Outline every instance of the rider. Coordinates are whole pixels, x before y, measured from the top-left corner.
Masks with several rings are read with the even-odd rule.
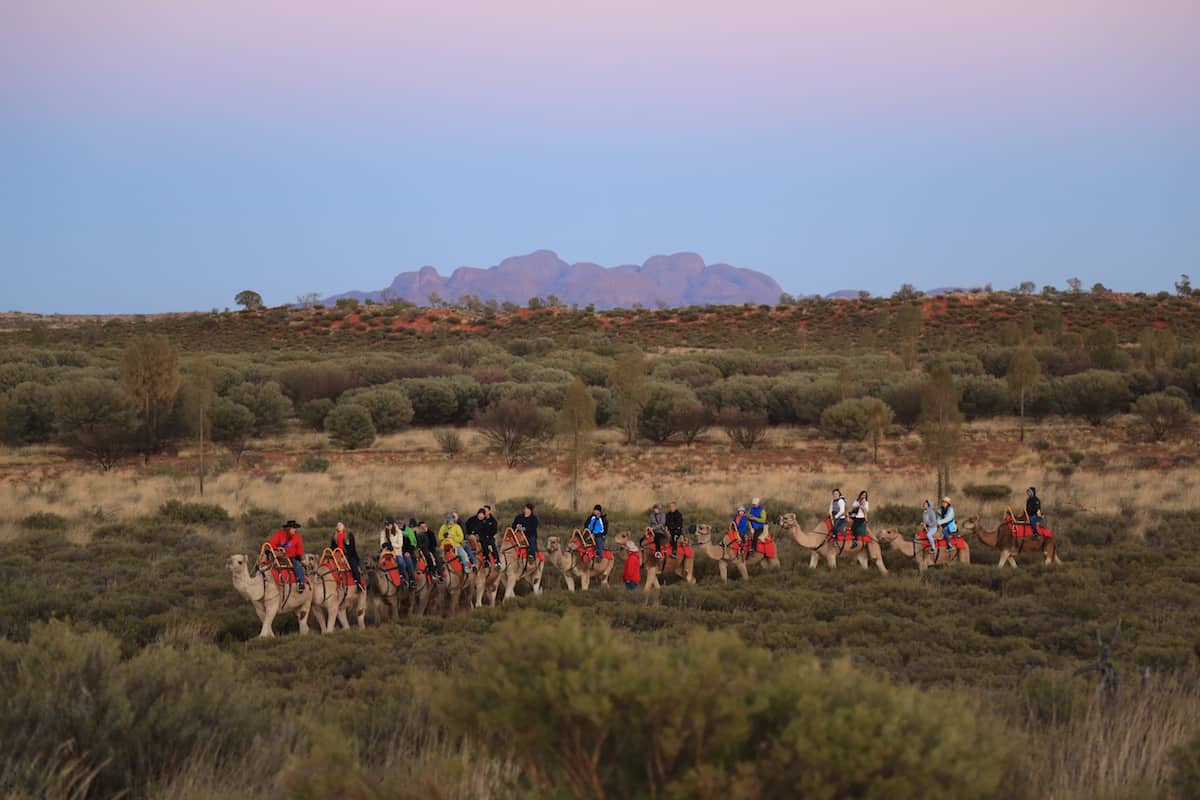
[[[682,514],[678,509],[677,503],[674,501],[669,502],[669,509],[666,515],[666,526],[671,539],[672,553],[672,558],[679,558],[679,552],[678,539],[683,533],[684,523]]]
[[[522,512],[515,517],[513,524],[514,531],[518,529],[523,531],[528,542],[527,560],[531,563],[535,561],[538,553],[537,535],[538,531],[538,519],[534,512],[534,506],[530,503],[526,503],[523,507]]]
[[[437,544],[435,535],[426,522],[422,521],[416,525],[416,538],[421,550],[425,553],[427,569],[431,571],[435,581],[439,583],[443,582],[445,575],[445,567]],[[411,524],[416,520],[410,520]]]
[[[484,505],[482,509],[485,515],[479,527],[479,534],[482,551],[482,557],[484,564],[490,568],[493,563],[498,567],[500,562],[500,554],[496,541],[496,537],[498,530],[498,525],[490,505]],[[491,553],[492,559],[487,558]]]
[[[283,548],[286,556],[291,562],[295,574],[299,593],[305,589],[305,576],[303,564],[304,549],[302,539],[297,530],[301,527],[298,522],[289,519],[269,540],[268,545],[273,551],[277,548]]]
[[[663,558],[662,549],[668,539],[666,517],[662,510],[661,504],[655,502],[649,514],[647,525],[653,534],[654,544],[655,558],[659,559]]]
[[[756,547],[760,537],[767,530],[766,525],[767,516],[765,507],[762,504],[760,498],[755,497],[752,501],[748,514],[752,537],[751,547],[752,549]]]
[[[410,589],[416,586],[416,566],[417,552],[420,547],[416,531],[418,524],[416,519],[411,517],[401,531],[403,537],[401,551],[403,556],[402,561],[406,566],[408,574]]]
[[[360,561],[353,534],[347,530],[343,522],[339,521],[329,547],[334,550],[341,550],[347,561],[356,585],[360,591],[365,591],[365,587],[362,581],[360,569]]]
[[[596,558],[599,559],[603,558],[606,537],[608,530],[608,522],[606,517],[600,504],[596,504],[593,509],[592,513],[587,522],[586,528],[591,534],[596,544]]]
[[[829,509],[829,516],[832,520],[832,533],[835,539],[845,530],[846,524],[846,504],[845,499],[840,490],[836,488],[832,490],[832,499]]]
[[[749,548],[749,539],[751,532],[750,522],[749,518],[746,514],[746,506],[739,505],[730,525],[732,529],[736,533],[742,545],[743,555]]]
[[[869,509],[868,496],[868,491],[862,490],[852,505],[850,514],[852,522],[851,524],[852,544],[857,547],[859,538],[865,537],[867,533],[867,517]]]
[[[1036,488],[1031,486],[1027,491],[1027,499],[1025,505],[1026,516],[1030,524],[1032,531],[1032,538],[1040,538],[1039,525],[1042,521],[1041,513],[1042,511],[1040,498],[1037,497]]]
[[[403,585],[407,587],[415,582],[415,574],[411,552],[415,551],[415,537],[411,545],[406,538],[406,533],[411,533],[411,529],[407,531],[399,526],[394,516],[388,516],[380,535],[380,552],[391,552],[395,554],[398,567],[401,572]]]
[[[942,500],[940,510],[936,521],[938,526],[943,532],[943,537],[946,542],[947,549],[956,549],[952,537],[957,531],[957,526],[955,518],[955,513],[949,497],[944,497]]]
[[[930,502],[927,498],[923,503],[922,520],[922,526],[924,534],[927,539],[931,550],[936,549],[935,536],[937,528],[937,515]]]
[[[463,547],[464,537],[463,531],[455,519],[455,515],[452,511],[446,515],[446,521],[440,528],[438,532],[438,542],[444,548],[448,546],[454,549],[464,569],[469,566],[472,572],[477,569],[471,548]]]

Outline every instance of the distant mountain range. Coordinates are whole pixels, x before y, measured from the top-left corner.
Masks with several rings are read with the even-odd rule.
[[[547,249],[509,258],[490,268],[460,267],[445,278],[432,266],[398,274],[387,288],[376,291],[351,291],[324,299],[327,305],[341,298],[381,301],[400,298],[420,305],[429,305],[431,295],[453,303],[464,295],[474,295],[484,301],[493,300],[524,305],[533,297],[556,296],[561,303],[605,308],[641,306],[652,308],[659,304],[678,306],[713,304],[777,303],[783,290],[777,282],[767,274],[722,263],[707,265],[699,255],[688,252],[654,256],[640,265],[603,266],[586,262],[569,264]]]

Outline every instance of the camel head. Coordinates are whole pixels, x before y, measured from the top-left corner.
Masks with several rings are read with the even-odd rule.
[[[973,533],[979,528],[979,518],[976,516],[971,516],[962,523],[963,528]]]
[[[247,556],[240,554],[232,554],[227,560],[227,568],[231,573],[242,574],[247,571]]]
[[[558,553],[562,548],[559,537],[555,536],[549,536],[546,541],[546,550],[548,554]]]
[[[302,564],[306,575],[315,575],[318,569],[317,558],[314,554],[309,553],[302,557]]]
[[[616,549],[618,550],[624,546],[626,542],[630,541],[631,537],[631,533],[628,529],[614,534],[613,541]]]
[[[785,529],[789,529],[797,526],[798,524],[796,513],[789,512],[781,515],[779,518],[779,525]]]
[[[884,529],[877,534],[878,540],[885,542],[892,542],[902,537],[899,531],[892,529]]]
[[[712,537],[712,527],[707,524],[697,524],[695,534],[696,542],[699,544],[710,544]]]

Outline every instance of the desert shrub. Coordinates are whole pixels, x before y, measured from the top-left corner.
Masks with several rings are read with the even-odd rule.
[[[364,407],[370,415],[373,426],[378,434],[389,434],[405,429],[413,419],[415,412],[407,394],[397,389],[378,387],[376,388],[352,391],[343,396],[341,403],[352,403]]]
[[[920,416],[921,408],[921,397],[925,384],[925,376],[915,375],[909,375],[899,380],[886,384],[880,389],[879,397],[893,409],[896,421],[906,427],[910,427],[916,424]]]
[[[510,340],[505,346],[509,353],[515,356],[524,357],[544,354],[554,349],[556,345],[555,341],[547,336],[530,339],[518,338]]]
[[[649,382],[644,387],[644,399],[638,425],[639,434],[655,443],[663,443],[680,434],[681,414],[702,412],[703,408],[691,390],[682,385],[657,382]]]
[[[973,353],[956,351],[941,353],[933,357],[927,364],[927,371],[932,372],[938,367],[943,366],[947,367],[956,380],[966,376],[981,375],[985,374],[984,366],[980,358]]]
[[[253,435],[259,437],[283,433],[286,429],[287,421],[293,411],[292,403],[283,393],[278,383],[271,381],[264,383],[245,382],[232,388],[226,395],[226,399],[246,407],[254,416]]]
[[[351,530],[361,534],[367,531],[376,531],[382,527],[387,517],[395,513],[374,500],[349,502],[335,508],[323,510],[303,524],[308,528],[314,528],[320,531],[332,531],[338,522],[343,522]],[[321,532],[309,531],[309,537],[317,537],[314,541],[320,541]]]
[[[485,402],[487,395],[483,388],[468,376],[455,376],[443,378],[427,378],[403,381],[402,387],[411,402],[414,412],[412,424],[422,426],[457,424],[465,423]]]
[[[917,501],[911,505],[907,505],[890,503],[872,507],[871,522],[885,525],[906,526],[914,526],[920,523],[923,510]],[[906,535],[910,532],[906,527],[902,530]]]
[[[1082,679],[1061,672],[1042,668],[1034,670],[1021,681],[1019,695],[1026,718],[1051,725],[1068,723],[1087,708],[1092,695],[1090,689]]]
[[[771,417],[780,424],[814,425],[818,423],[823,412],[841,399],[841,392],[835,380],[808,381],[804,380],[789,380],[785,378],[770,388]]]
[[[222,506],[214,504],[170,500],[160,506],[158,512],[159,516],[172,522],[183,524],[208,525],[214,526],[223,525],[231,521],[229,514]]]
[[[246,406],[223,397],[217,397],[209,410],[209,420],[212,441],[225,446],[238,460],[244,451],[248,439],[255,430],[255,416]]]
[[[697,361],[683,361],[665,365],[661,370],[656,369],[656,372],[662,372],[667,380],[685,384],[694,389],[714,383],[722,378],[722,372],[711,364]]]
[[[979,359],[985,374],[998,378],[1004,378],[1017,348],[1009,346],[988,346],[980,349],[976,354]]]
[[[309,366],[297,366],[286,369],[279,373],[278,381],[284,394],[298,407],[319,399],[335,401],[346,391],[363,386],[366,382],[366,377],[344,367],[321,364]]]
[[[963,494],[975,500],[983,502],[990,501],[998,501],[1011,499],[1012,491],[1009,486],[1000,484],[969,484],[963,487]]]
[[[461,434],[455,429],[449,428],[439,430],[434,433],[434,438],[440,450],[447,455],[454,456],[462,452],[464,448],[464,444]]]
[[[1139,397],[1134,404],[1134,411],[1152,441],[1161,441],[1184,433],[1191,423],[1192,411],[1189,402],[1167,392],[1160,392]]]
[[[826,799],[848,796],[988,797],[997,788],[1003,768],[1003,732],[955,695],[909,689],[866,680],[845,662],[823,668],[813,660],[794,656],[780,658],[745,644],[728,632],[695,631],[677,645],[635,644],[603,623],[585,624],[577,612],[556,620],[524,613],[503,621],[456,683],[460,691],[439,694],[438,717],[451,729],[466,734],[482,725],[496,734],[484,740],[495,754],[516,759],[534,779],[534,788],[554,786],[572,795],[653,796],[799,796]],[[723,687],[708,703],[679,704],[679,685]],[[971,756],[982,740],[997,758],[982,763]],[[606,701],[582,706],[572,700],[581,690]],[[930,750],[943,757],[935,771],[926,767]],[[853,750],[860,758],[829,757]],[[536,715],[521,714],[527,707],[543,710]],[[914,738],[926,744],[914,750]]]
[[[617,423],[620,417],[620,401],[612,391],[606,387],[594,387],[589,387],[589,393],[596,405],[596,425],[601,428]]]
[[[1200,732],[1198,732],[1186,742],[1173,749],[1170,756],[1170,761],[1172,769],[1170,783],[1172,789],[1176,797],[1183,800],[1200,796]]]
[[[752,449],[765,440],[767,435],[769,421],[766,412],[745,411],[736,409],[724,409],[717,415],[717,421],[724,429],[727,436],[733,444],[747,450]]]
[[[554,421],[552,414],[538,407],[534,402],[528,400],[507,399],[498,401],[476,414],[473,423],[487,444],[490,451],[503,458],[510,468],[527,459],[552,433]]]
[[[305,403],[300,407],[299,416],[304,425],[310,429],[320,431],[324,430],[325,419],[335,406],[335,402],[328,398],[318,398]]]
[[[727,378],[700,389],[697,394],[702,403],[711,409],[735,409],[745,412],[761,412],[764,416],[768,413],[770,405],[770,391],[773,384],[772,379],[758,376],[743,376]]]
[[[25,445],[46,442],[50,440],[54,432],[54,393],[51,388],[37,383],[27,382],[17,385],[0,400],[0,434],[5,442],[12,445]]]
[[[316,455],[308,455],[300,463],[299,470],[304,473],[323,473],[327,471],[331,465],[330,460]]]
[[[1133,399],[1126,380],[1121,374],[1099,370],[1089,370],[1081,373],[1033,385],[1027,400],[1027,411],[1036,415],[1057,414],[1081,416],[1093,424],[1100,424],[1111,415],[1125,411]]]
[[[960,407],[964,415],[970,419],[994,416],[1009,413],[1014,409],[1014,401],[1008,385],[1004,380],[985,375],[973,375],[961,379],[958,384],[962,391]]]
[[[869,411],[866,399],[855,398],[841,401],[828,408],[821,414],[820,427],[823,433],[836,439],[858,442],[867,436],[870,424]]]
[[[365,406],[354,403],[344,402],[336,406],[327,416],[325,422],[325,429],[334,445],[351,450],[370,446],[376,438],[376,432],[369,412]]]
[[[47,531],[63,531],[67,526],[67,520],[60,515],[50,512],[36,512],[22,518],[19,522],[21,528],[32,530]]]
[[[40,383],[44,381],[43,370],[34,364],[25,362],[10,362],[0,364],[0,393],[10,391],[22,383]]]
[[[110,469],[135,446],[135,439],[139,426],[137,408],[134,402],[115,381],[87,378],[61,383],[55,390],[55,423],[58,441],[79,454],[94,460],[105,470]]]

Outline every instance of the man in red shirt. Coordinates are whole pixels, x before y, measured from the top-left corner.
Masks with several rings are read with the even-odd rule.
[[[641,557],[640,550],[635,542],[629,541],[625,543],[628,552],[623,572],[622,578],[628,591],[632,591],[636,589],[640,583],[641,571]]]
[[[303,563],[304,549],[303,542],[298,532],[300,524],[294,520],[288,520],[279,531],[272,536],[268,543],[272,549],[283,548],[293,567],[297,579],[298,591],[303,592],[305,587]]]

